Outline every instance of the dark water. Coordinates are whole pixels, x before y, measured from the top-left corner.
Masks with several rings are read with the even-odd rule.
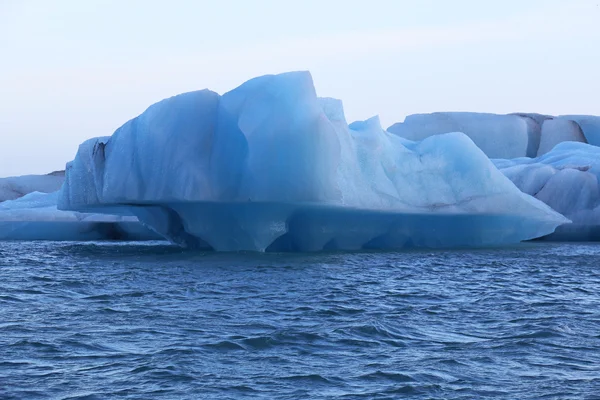
[[[599,399],[600,393],[600,244],[526,244],[518,247],[488,250],[387,253],[343,253],[299,255],[186,253],[166,245],[47,243],[0,243],[0,398],[138,399],[161,398],[349,398],[442,398],[451,399],[500,398],[514,399],[563,398]]]

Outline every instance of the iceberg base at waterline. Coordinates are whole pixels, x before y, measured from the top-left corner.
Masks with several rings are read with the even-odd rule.
[[[312,251],[333,250],[478,247],[510,244],[538,237],[545,233],[553,231],[560,218],[543,220],[518,215],[414,212],[399,212],[370,210],[312,204],[254,203],[218,203],[203,202],[199,203],[171,203],[158,206],[129,208],[139,219],[173,242],[185,247],[223,251],[307,252]]]

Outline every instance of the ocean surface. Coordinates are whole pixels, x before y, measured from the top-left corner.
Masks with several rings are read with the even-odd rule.
[[[600,244],[528,243],[509,248],[470,250],[299,254],[210,253],[186,252],[162,243],[95,243],[1,242],[0,247],[0,399],[179,399],[253,399],[407,399],[600,399]]]

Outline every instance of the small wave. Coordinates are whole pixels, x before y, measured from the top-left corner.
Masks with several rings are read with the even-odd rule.
[[[107,294],[103,294],[101,295],[94,295],[82,297],[83,300],[100,301],[107,301],[111,300],[116,296]]]
[[[129,310],[118,309],[109,307],[106,307],[102,308],[98,311],[104,312],[110,314],[125,314],[130,312],[131,310],[127,309]]]
[[[32,340],[23,339],[15,342],[8,346],[15,347],[32,347],[37,349],[41,351],[50,352],[59,352],[60,350],[58,346],[52,344],[40,342]]]
[[[144,366],[140,366],[133,369],[128,372],[134,374],[144,373],[152,370],[153,368],[153,367],[145,365]]]
[[[104,399],[106,395],[101,393],[88,393],[86,394],[74,395],[62,398],[64,399],[62,400],[99,400]]]
[[[164,367],[166,368],[154,369],[147,372],[146,375],[149,378],[162,380],[166,379],[172,382],[191,382],[196,380],[195,376],[185,373],[179,371],[173,367]]]
[[[30,362],[22,361],[0,361],[0,368],[4,368],[5,367],[9,368],[13,368],[31,365],[31,363]]]
[[[247,338],[241,341],[246,346],[258,350],[263,350],[271,348],[279,343],[269,336],[260,336],[258,337]]]
[[[313,384],[318,383],[325,384],[329,384],[333,382],[328,379],[320,374],[308,374],[304,375],[295,375],[285,376],[278,379],[290,381],[299,382],[304,382]]]
[[[346,346],[353,348],[361,348],[380,347],[382,343],[381,341],[371,340],[360,339],[346,338],[335,339],[335,344]]]
[[[188,347],[170,347],[172,348],[167,348],[154,353],[154,355],[176,355],[180,356],[186,354],[195,354],[196,352],[197,351],[192,348]]]
[[[0,301],[13,302],[25,302],[25,300],[23,300],[17,297],[8,295],[0,295]]]
[[[115,352],[115,349],[107,346],[88,341],[90,339],[86,338],[83,338],[88,340],[84,341],[81,341],[70,339],[63,341],[60,344],[61,348],[66,347],[72,350],[76,349],[85,351],[90,352],[94,351],[95,352],[99,352],[103,353],[110,352]]]
[[[230,390],[234,390],[243,393],[260,393],[260,391],[249,386],[245,385],[236,385],[228,388],[226,389]]]
[[[536,331],[512,336],[505,337],[504,339],[536,339],[540,338],[544,339],[547,338],[551,338],[562,337],[563,335],[554,330],[546,329]]]
[[[381,371],[378,371],[362,375],[358,377],[359,379],[370,380],[383,380],[397,382],[413,382],[416,380],[409,375],[406,375],[401,373],[385,372]]]
[[[34,281],[47,282],[54,282],[55,280],[55,279],[50,277],[44,276],[32,276],[28,278]]]
[[[205,344],[204,347],[212,349],[223,350],[244,350],[246,349],[242,346],[234,342],[225,340],[226,341],[222,341],[215,343]]]
[[[43,291],[32,289],[21,289],[17,291],[19,292],[19,293],[31,295],[40,295],[47,294]]]

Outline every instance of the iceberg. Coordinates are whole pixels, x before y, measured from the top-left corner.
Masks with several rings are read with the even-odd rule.
[[[531,113],[518,113],[505,115],[467,112],[438,112],[429,114],[418,114],[407,116],[404,122],[395,124],[389,127],[388,131],[401,137],[411,140],[421,140],[431,136],[456,131],[465,133],[491,159],[509,159],[525,157],[533,158],[544,154],[551,150],[556,144],[567,141],[573,141],[600,145],[600,117],[594,116],[579,116],[575,115],[554,117],[547,115]]]
[[[574,240],[578,241],[591,240],[600,241],[600,148],[592,145],[573,141],[560,143],[547,153],[535,159],[527,158],[522,158],[511,160],[494,160],[495,165],[522,191],[535,197],[543,202],[572,221],[572,223],[561,226],[547,239],[560,240]]]
[[[172,242],[188,247],[213,249],[219,251],[307,251],[376,248],[483,246],[509,244],[546,235],[568,220],[540,201],[520,191],[465,134],[453,132],[414,142],[384,131],[377,117],[347,125],[341,100],[317,97],[310,72],[292,72],[254,78],[222,96],[207,89],[181,94],[156,103],[139,116],[127,122],[109,137],[93,138],[81,144],[74,160],[66,165],[66,179],[58,200],[59,209],[89,213],[105,213],[134,216]],[[511,116],[505,123],[523,130],[514,136],[524,152],[527,145],[525,126]]]
[[[538,157],[547,153],[553,149],[557,144],[568,141],[587,143],[586,139],[579,124],[571,120],[558,118],[559,119],[549,119],[544,121],[542,126],[539,147],[537,151],[537,155]]]
[[[64,182],[65,176],[64,171],[57,171],[46,175],[29,175],[14,177],[0,178],[0,202],[17,199],[32,192],[37,192],[50,193],[59,190]]]
[[[43,240],[66,241],[115,240],[159,240],[163,238],[139,223],[136,218],[99,214],[84,214],[73,212],[57,210],[58,192],[49,193],[33,192],[14,200],[8,200],[0,203],[0,240]]]
[[[461,132],[469,136],[478,147],[490,158],[508,159],[537,154],[530,147],[529,142],[539,143],[540,130],[539,123],[535,119],[518,115],[504,115],[464,112],[437,112],[430,114],[417,114],[406,117],[404,123],[396,123],[388,128],[389,132],[410,140],[422,140],[433,135],[451,132]]]
[[[576,122],[579,126],[588,143],[596,146],[600,146],[600,116],[580,115],[566,115],[564,116],[560,116],[559,118],[570,120]]]

